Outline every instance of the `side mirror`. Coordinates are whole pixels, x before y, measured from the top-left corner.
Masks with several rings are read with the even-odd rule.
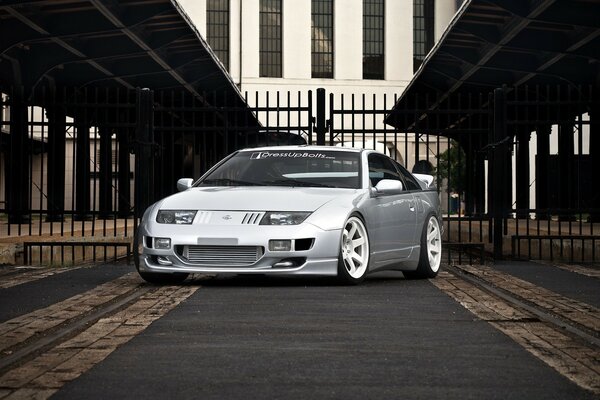
[[[423,174],[413,173],[413,176],[423,183],[425,183],[426,188],[428,188],[432,187],[434,181],[434,177],[431,175]]]
[[[177,181],[177,187],[178,191],[184,191],[192,187],[193,179],[189,178],[182,178]]]
[[[376,186],[371,190],[375,198],[382,195],[386,195],[399,194],[404,190],[402,182],[397,180],[384,179],[379,181]]]

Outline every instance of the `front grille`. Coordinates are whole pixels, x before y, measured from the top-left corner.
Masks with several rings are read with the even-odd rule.
[[[195,245],[183,246],[182,256],[185,261],[198,265],[217,266],[230,266],[235,267],[252,265],[262,257],[264,251],[262,247],[258,246],[217,246]]]

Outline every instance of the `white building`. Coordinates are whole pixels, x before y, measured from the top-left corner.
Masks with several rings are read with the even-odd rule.
[[[213,49],[243,93],[247,93],[250,106],[264,106],[267,92],[271,97],[271,106],[274,93],[301,93],[323,87],[328,94],[333,93],[337,108],[341,105],[341,95],[344,95],[344,108],[348,108],[353,94],[357,108],[374,109],[392,109],[395,96],[399,96],[407,85],[426,54],[440,37],[462,2],[455,0],[179,0],[183,8]],[[406,155],[404,143],[385,144],[390,151],[402,154],[403,161],[409,168],[415,151],[412,135],[407,140],[412,143]],[[360,120],[360,125],[381,127],[383,118],[374,122],[367,115],[367,120]],[[428,150],[425,144],[418,150],[425,154]],[[353,121],[345,120],[345,126],[351,126]]]
[[[200,32],[208,41],[243,92],[263,91],[306,90],[321,87],[332,93],[384,93],[393,94],[401,92],[411,79],[414,72],[413,54],[424,51],[419,42],[430,40],[428,48],[441,36],[461,1],[451,0],[180,0],[181,4]],[[382,76],[363,80],[363,53],[368,47],[376,49],[371,54],[380,54],[383,59]],[[432,31],[434,38],[419,39],[414,36],[424,31],[426,35]],[[272,69],[268,69],[268,51],[272,54]],[[324,61],[321,70],[314,61]],[[330,73],[329,78],[313,77]],[[270,40],[275,50],[267,48]],[[276,33],[269,36],[268,29]],[[318,52],[327,54],[319,58]],[[426,15],[421,18],[423,8]]]

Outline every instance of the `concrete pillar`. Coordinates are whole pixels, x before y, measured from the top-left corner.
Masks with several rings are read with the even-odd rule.
[[[75,164],[76,168],[75,172],[75,207],[73,219],[77,220],[86,220],[91,219],[90,210],[90,144],[89,131],[90,127],[87,122],[81,118],[76,117],[74,122],[76,133],[76,145]]]
[[[550,145],[550,141],[551,125],[543,125],[538,127],[536,133],[537,150],[535,174],[536,190],[536,219],[547,219],[551,216],[547,210],[549,206],[548,200],[550,195],[548,181],[549,183],[548,169],[549,165]]]
[[[530,132],[520,132],[517,136],[518,141],[516,159],[516,209],[524,211],[517,211],[517,218],[528,218],[530,212],[526,211],[530,206],[530,194],[529,190],[530,172],[529,148]]]
[[[30,194],[31,172],[30,170],[31,144],[28,137],[28,113],[27,106],[24,102],[21,90],[15,88],[10,105],[10,127],[9,150],[6,156],[6,170],[10,172],[6,174],[6,203],[9,223],[28,223],[30,220],[30,202],[31,198]]]
[[[46,114],[49,122],[48,129],[48,145],[47,168],[47,209],[48,211],[46,220],[49,222],[62,221],[64,217],[65,201],[65,170],[66,148],[66,115],[64,110],[58,107],[51,107],[46,110]]]

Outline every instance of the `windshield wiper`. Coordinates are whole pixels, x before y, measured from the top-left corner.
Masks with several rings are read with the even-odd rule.
[[[284,179],[278,180],[273,181],[265,182],[266,184],[278,186],[303,187],[318,187],[335,188],[336,186],[329,185],[312,182],[298,180],[292,179]]]
[[[224,178],[219,178],[217,179],[206,179],[200,182],[199,185],[208,185],[229,186],[263,186],[263,184],[254,182],[239,180]]]

